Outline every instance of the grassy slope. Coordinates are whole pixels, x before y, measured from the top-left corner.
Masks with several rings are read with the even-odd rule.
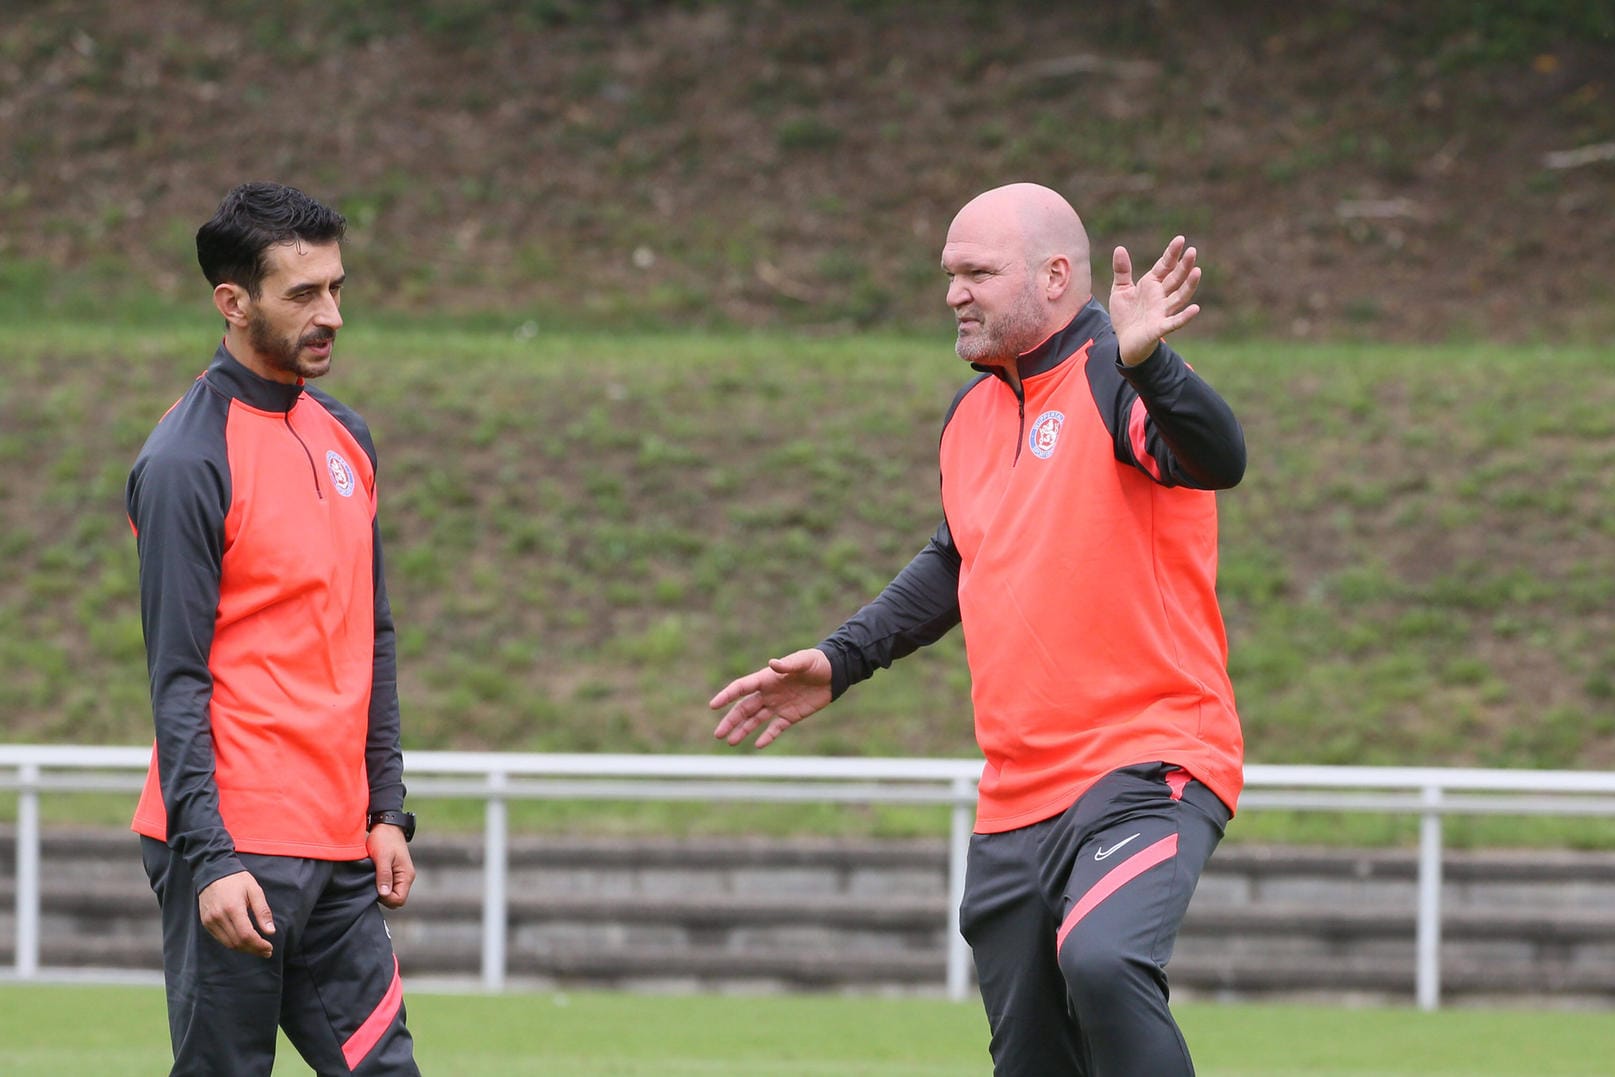
[[[1111,244],[1156,249],[1180,229],[1201,246],[1207,325],[1217,332],[1306,339],[1612,340],[1615,296],[1600,254],[1615,242],[1608,161],[1554,168],[1548,155],[1614,140],[1615,14],[1606,0],[1333,0],[1290,6],[1261,2],[1056,5],[1026,2],[547,0],[297,0],[223,7],[202,1],[30,0],[9,5],[0,47],[0,100],[8,157],[0,182],[0,301],[97,316],[130,284],[186,299],[197,294],[190,236],[225,189],[247,177],[295,182],[348,214],[350,283],[401,310],[494,309],[565,326],[879,326],[928,324],[940,310],[936,261],[948,220],[965,198],[998,182],[1032,178],[1062,189],[1085,216],[1102,269]]]
[[[506,1074],[727,1075],[813,1077],[905,1077],[980,1074],[988,1070],[985,1023],[977,1007],[921,999],[515,994],[492,998],[411,993],[407,1004],[420,1062],[432,1074],[490,1077]],[[1425,1014],[1404,1010],[1278,1006],[1182,1005],[1175,1007],[1200,1071],[1210,1077],[1588,1077],[1605,1072],[1615,1043],[1607,1016],[1593,1013],[1474,1010]],[[95,1072],[106,1076],[158,1072],[167,1060],[161,992],[154,988],[0,987],[0,1000],[11,1018],[0,1035],[0,1068],[13,1077]],[[307,1073],[283,1038],[275,1073]],[[100,1016],[87,1026],[81,1016],[88,1011]]]
[[[901,337],[690,336],[515,338],[508,333],[351,330],[328,387],[364,410],[379,438],[391,586],[399,618],[409,747],[696,752],[712,747],[704,701],[715,687],[772,654],[813,641],[885,583],[936,524],[935,428],[962,371],[944,340]],[[1596,352],[1236,346],[1185,338],[1181,346],[1242,414],[1252,451],[1247,482],[1223,498],[1223,592],[1251,759],[1272,762],[1615,766],[1615,584],[1607,565],[1615,524],[1615,388]],[[0,587],[0,704],[13,740],[137,743],[149,736],[132,544],[121,510],[122,480],[149,426],[205,361],[204,325],[133,334],[78,326],[14,330],[0,421]],[[971,755],[967,682],[958,635],[871,682],[791,736],[787,750],[816,753]]]

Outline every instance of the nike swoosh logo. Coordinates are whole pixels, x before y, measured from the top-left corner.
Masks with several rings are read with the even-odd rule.
[[[1094,858],[1097,861],[1103,861],[1127,844],[1139,837],[1141,833],[1136,833],[1124,839],[1107,849],[1102,847],[1095,851]]]

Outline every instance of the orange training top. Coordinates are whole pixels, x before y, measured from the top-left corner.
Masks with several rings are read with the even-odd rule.
[[[1120,767],[1159,760],[1180,765],[1234,809],[1242,784],[1242,736],[1226,666],[1228,649],[1215,591],[1217,548],[1216,488],[1234,485],[1245,469],[1243,435],[1227,405],[1164,344],[1137,368],[1121,368],[1107,315],[1091,302],[1069,326],[1020,359],[1021,390],[988,371],[961,390],[945,422],[940,447],[943,524],[927,548],[869,605],[820,646],[832,659],[834,693],[962,622],[971,676],[977,740],[985,757],[975,830],[986,833],[1015,829],[1061,813],[1101,776]]]
[[[133,819],[133,830],[173,844],[190,862],[198,887],[241,868],[234,852],[349,860],[364,858],[367,812],[403,807],[393,626],[382,579],[376,529],[375,456],[368,429],[353,411],[309,387],[268,382],[246,369],[221,346],[211,366],[156,427],[133,466],[126,495],[139,552],[142,607],[156,731],[153,764]]]

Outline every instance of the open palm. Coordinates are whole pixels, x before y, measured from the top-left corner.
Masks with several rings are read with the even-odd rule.
[[[1113,281],[1109,308],[1122,362],[1129,366],[1137,365],[1152,353],[1161,339],[1189,323],[1201,309],[1191,301],[1201,279],[1201,271],[1196,264],[1197,251],[1180,235],[1174,237],[1152,268],[1137,281],[1133,281],[1130,257],[1125,247],[1118,246],[1113,253]]]

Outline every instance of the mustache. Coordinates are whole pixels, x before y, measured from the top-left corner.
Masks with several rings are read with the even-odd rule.
[[[333,341],[336,334],[334,330],[326,328],[316,330],[300,338],[299,345],[305,345],[323,343]]]

